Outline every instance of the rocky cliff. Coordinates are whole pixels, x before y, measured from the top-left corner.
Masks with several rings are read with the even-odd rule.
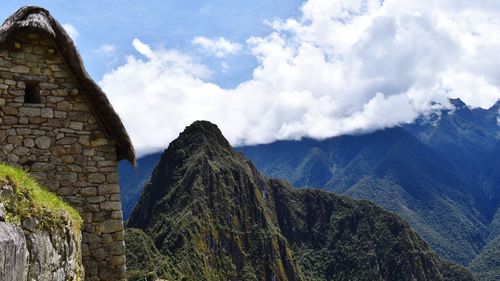
[[[407,224],[398,217],[366,201],[359,201],[318,190],[297,190],[282,181],[268,179],[260,174],[252,164],[234,151],[216,126],[208,122],[196,122],[184,131],[166,150],[131,215],[128,226],[141,229],[147,235],[142,235],[140,230],[129,230],[127,244],[144,245],[148,247],[137,247],[134,253],[129,253],[129,260],[158,260],[157,255],[164,257],[164,263],[145,269],[160,277],[168,272],[170,280],[285,280],[455,280],[476,280],[467,270],[441,260]],[[141,252],[140,248],[148,248],[147,252]],[[129,268],[138,266],[130,263]]]
[[[80,228],[82,220],[76,211],[64,203],[57,197],[41,188],[23,172],[0,164],[0,269],[0,280],[18,281],[77,280],[83,280],[83,273],[80,248],[81,238],[81,232]]]

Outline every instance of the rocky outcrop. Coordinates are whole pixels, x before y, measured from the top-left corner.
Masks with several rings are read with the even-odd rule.
[[[29,280],[73,280],[78,279],[77,267],[80,257],[76,255],[80,254],[77,246],[80,242],[80,237],[68,230],[59,230],[50,232],[38,230],[27,235],[27,244],[29,255]]]
[[[27,275],[28,271],[26,270],[28,263],[28,251],[25,237],[22,229],[14,224],[0,222],[0,266],[3,270],[0,270],[0,280],[27,280]]]
[[[79,280],[77,275],[78,257],[77,244],[80,243],[78,237],[68,231],[57,231],[57,233],[39,230],[32,232],[25,228],[23,228],[11,223],[0,222],[0,264],[2,268],[0,272],[0,280],[11,280],[15,281],[30,280]]]
[[[33,182],[28,183],[34,185],[30,187],[22,186],[24,181],[7,180],[3,175],[6,168],[11,171],[22,172],[0,165],[0,280],[19,281],[44,281],[51,280],[58,281],[83,280],[83,273],[81,257],[81,234],[80,227],[81,221],[75,220],[66,208],[70,208],[54,195],[42,189]],[[40,201],[41,199],[54,202],[50,203]]]

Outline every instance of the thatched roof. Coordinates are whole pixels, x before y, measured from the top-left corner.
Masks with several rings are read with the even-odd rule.
[[[118,148],[118,160],[126,159],[135,164],[135,152],[130,139],[119,117],[113,108],[107,97],[100,87],[92,80],[85,69],[80,55],[75,46],[73,41],[61,25],[52,17],[48,11],[39,7],[27,6],[20,9],[7,19],[0,28],[0,49],[5,48],[9,38],[13,34],[18,31],[31,31],[42,32],[50,36],[55,43],[58,50],[65,60],[82,90],[83,94],[92,110],[101,124],[105,129],[107,134],[116,141]]]

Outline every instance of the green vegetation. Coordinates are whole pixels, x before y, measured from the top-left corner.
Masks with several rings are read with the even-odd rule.
[[[472,262],[470,266],[473,271],[477,273],[479,280],[484,281],[496,281],[500,280],[500,236],[495,239],[489,242],[485,247],[479,256]]]
[[[455,262],[466,265],[475,257],[484,245],[488,234],[486,224],[490,205],[478,186],[465,173],[443,156],[402,128],[393,128],[359,136],[344,136],[318,141],[306,140],[294,142],[279,142],[271,144],[241,148],[241,150],[269,176],[285,179],[300,187],[317,187],[361,199],[367,199],[401,216],[441,255]]]
[[[181,134],[180,138],[169,146],[166,156],[162,158],[140,201],[129,219],[128,226],[143,229],[152,239],[162,255],[170,257],[174,265],[190,280],[270,280],[272,274],[279,280],[302,280],[300,270],[293,259],[289,245],[276,226],[276,219],[265,203],[256,181],[264,181],[263,177],[254,178],[248,174],[248,166],[243,159],[234,153],[229,144],[212,124],[198,123]],[[210,158],[218,160],[213,162]]]
[[[43,228],[50,229],[55,225],[62,225],[71,222],[73,227],[79,229],[83,221],[79,213],[62,200],[56,195],[43,188],[25,172],[19,169],[8,166],[4,164],[0,164],[0,186],[12,186],[14,199],[3,202],[7,211],[6,220],[17,224],[21,223],[23,219],[30,218],[34,218],[38,220]]]
[[[142,230],[129,228],[130,229],[126,229],[125,235],[127,262],[127,279],[130,281],[156,280],[161,277],[162,278],[171,281],[185,280],[180,272],[175,267],[168,257],[161,255],[154,245],[152,240]]]
[[[338,280],[403,281],[407,280],[430,281],[472,281],[476,279],[463,267],[443,262],[409,226],[397,216],[366,201],[358,201],[319,190],[298,190],[279,180],[271,180],[262,176],[251,163],[233,151],[216,126],[207,122],[197,122],[187,128],[169,147],[162,157],[129,220],[128,226],[144,230],[131,230],[126,242],[133,247],[127,254],[130,263],[129,268],[139,269],[137,276],[156,275],[161,278],[164,271],[182,272],[187,280],[201,281],[236,280],[250,281],[261,280],[294,281],[306,280],[323,281]]]
[[[303,139],[299,141],[278,141],[274,143],[237,148],[267,176],[284,179],[298,187],[312,187],[324,189],[356,198],[369,200],[399,215],[410,224],[427,243],[442,256],[459,264],[468,265],[482,252],[488,242],[500,235],[500,219],[492,219],[496,211],[500,214],[500,127],[498,123],[500,101],[488,110],[479,108],[471,109],[459,100],[450,100],[456,110],[447,110],[417,119],[414,123],[361,135],[342,136],[321,140]],[[499,270],[500,266],[490,262],[491,270]],[[474,270],[479,267],[472,265]]]

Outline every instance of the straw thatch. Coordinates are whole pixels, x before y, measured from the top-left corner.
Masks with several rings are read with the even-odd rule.
[[[127,159],[135,164],[135,154],[133,146],[129,137],[120,119],[103,91],[90,77],[85,69],[80,55],[75,46],[73,41],[61,25],[52,17],[48,11],[39,7],[27,6],[20,9],[7,19],[0,28],[0,49],[4,48],[8,45],[10,36],[17,32],[29,31],[42,32],[51,37],[60,53],[69,67],[78,83],[91,109],[109,136],[117,142],[117,151],[119,160]]]

